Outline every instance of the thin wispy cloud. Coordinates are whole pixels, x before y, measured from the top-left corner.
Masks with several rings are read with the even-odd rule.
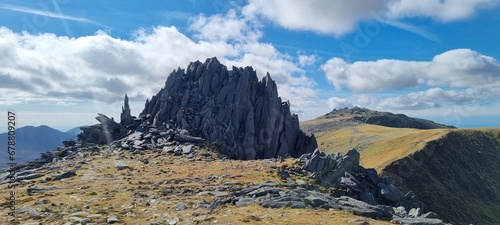
[[[25,7],[9,5],[0,5],[0,9],[3,9],[18,12],[37,15],[44,16],[61,19],[75,21],[94,24],[99,25],[93,21],[86,18],[81,17],[77,17],[61,14],[63,13],[57,13],[35,9]]]
[[[398,21],[385,21],[385,23],[389,25],[409,32],[414,33],[418,35],[431,41],[437,42],[438,43],[440,42],[440,38],[435,34],[428,30],[424,28],[416,26],[411,24]]]

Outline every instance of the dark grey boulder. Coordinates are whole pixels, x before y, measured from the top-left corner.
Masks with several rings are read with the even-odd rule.
[[[391,184],[387,185],[383,183],[379,183],[378,185],[380,188],[380,194],[387,200],[393,202],[397,202],[401,199],[403,198],[403,193],[397,188],[393,185]]]
[[[255,199],[253,198],[243,197],[239,197],[237,201],[234,204],[238,207],[242,207],[250,204],[255,203]]]
[[[69,178],[75,176],[76,176],[76,172],[74,171],[70,171],[63,173],[54,177],[54,178],[51,179],[53,180],[59,180]]]
[[[190,154],[194,152],[194,145],[186,145],[182,147],[182,153],[185,154]]]
[[[183,203],[179,203],[173,207],[174,210],[179,211],[183,211],[187,209],[187,206]]]
[[[204,143],[205,141],[205,139],[197,137],[189,136],[191,135],[179,134],[175,134],[174,139],[180,142],[184,142],[199,143]]]
[[[367,217],[383,219],[392,218],[393,208],[389,206],[379,205],[371,205],[362,201],[361,201],[345,196],[339,198],[338,202],[342,209],[346,210],[353,211],[354,214],[362,216],[367,216]]]
[[[307,205],[309,205],[313,207],[320,207],[330,202],[332,200],[319,196],[307,196],[307,197],[302,199],[303,202]]]
[[[369,192],[362,192],[360,196],[360,200],[367,203],[372,205],[376,205],[377,203],[377,202],[373,194]]]
[[[107,220],[106,219],[107,223],[117,223],[121,221],[114,215],[108,215]]]
[[[44,187],[29,187],[27,190],[28,195],[32,195],[36,193],[41,193],[52,190],[54,190],[57,188],[54,186],[46,186]]]
[[[268,194],[280,194],[278,193],[282,190],[281,189],[265,187],[262,187],[262,188],[252,191],[247,194],[249,196],[257,197],[264,196]]]
[[[32,173],[28,174],[17,176],[14,179],[15,181],[30,180],[38,178],[44,176],[44,174],[40,173]],[[0,184],[3,184],[11,182],[10,177],[5,177],[4,180],[0,181]]]
[[[282,208],[286,207],[293,208],[305,208],[308,206],[303,202],[299,200],[301,199],[294,199],[297,201],[292,201],[285,199],[276,199],[274,200],[265,200],[260,203],[261,206],[267,208]]]
[[[316,149],[312,154],[308,154],[301,157],[298,161],[302,164],[302,168],[312,173],[312,177],[325,186],[331,186],[344,177],[346,172],[354,171],[358,170],[359,166],[359,162],[360,154],[355,149],[351,150],[345,155],[337,154],[333,155],[327,154],[323,152],[318,149]],[[346,185],[350,185],[357,188],[357,182],[350,179],[343,180]]]
[[[119,160],[115,160],[115,168],[118,170],[129,169],[130,167],[123,161]]]
[[[424,218],[419,217],[417,218],[396,218],[391,221],[391,222],[396,223],[408,225],[447,225],[447,223],[445,223],[441,220],[440,219]]]

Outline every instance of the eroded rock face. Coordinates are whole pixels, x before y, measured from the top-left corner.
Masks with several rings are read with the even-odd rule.
[[[95,125],[79,128],[83,131],[76,137],[82,141],[86,143],[103,144],[108,144],[122,137],[126,134],[126,131],[120,123],[115,122],[113,118],[110,118],[105,115],[99,113],[96,119],[101,123]]]
[[[290,103],[282,101],[278,94],[276,85],[268,73],[260,82],[255,71],[251,67],[241,68],[234,67],[230,71],[215,58],[211,58],[202,63],[198,61],[190,64],[186,70],[180,68],[170,74],[163,88],[154,96],[146,102],[145,107],[139,117],[148,117],[150,123],[157,126],[164,126],[168,124],[174,124],[179,128],[188,130],[191,134],[204,138],[208,144],[214,145],[224,154],[233,159],[256,159],[291,156],[298,157],[304,153],[311,153],[317,146],[315,137],[304,134],[299,128],[298,116],[290,113]]]
[[[320,181],[323,185],[328,186],[334,184],[340,177],[344,176],[345,172],[357,171],[359,167],[360,154],[355,149],[351,150],[345,155],[338,154],[334,155],[324,153],[317,148],[312,155],[302,155],[301,160],[304,165],[304,169],[312,173],[312,177]]]
[[[423,203],[417,200],[414,193],[410,192],[404,194],[398,188],[394,186],[390,177],[379,177],[376,170],[372,169],[367,169],[359,165],[360,155],[354,148],[344,155],[340,154],[327,154],[319,150],[315,150],[312,154],[305,154],[300,157],[298,163],[302,169],[310,173],[310,177],[317,183],[324,187],[334,187],[336,191],[332,193],[335,196],[347,196],[364,202],[373,205],[382,204],[394,207],[402,207],[409,210],[412,209],[425,210]]]

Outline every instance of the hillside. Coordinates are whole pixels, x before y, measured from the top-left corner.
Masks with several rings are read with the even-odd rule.
[[[380,112],[364,108],[354,107],[335,110],[325,115],[312,120],[301,122],[300,127],[305,133],[314,134],[317,140],[319,148],[328,153],[344,153],[353,148],[357,150],[361,153],[361,164],[368,167],[377,169],[377,171],[381,171],[385,166],[394,161],[403,158],[424,147],[427,142],[437,139],[449,132],[452,127],[440,124],[427,120],[409,117],[401,114],[395,114],[387,112]]]
[[[419,150],[424,147],[427,142],[438,139],[450,131],[447,129],[435,129],[423,130],[407,128],[394,128],[375,125],[363,124],[355,126],[350,126],[342,129],[338,129],[331,132],[325,132],[315,133],[318,143],[318,147],[328,153],[334,153],[339,152],[343,153],[354,148],[361,153],[361,164],[368,167],[377,169],[379,172],[387,165],[395,160],[403,158],[414,152]]]
[[[431,210],[441,215],[444,220],[455,224],[500,224],[500,129],[483,129],[481,130],[461,130],[453,131],[437,140],[429,142],[423,149],[403,159],[395,161],[383,169],[383,173],[392,177],[397,185],[404,190],[412,190],[427,206]]]
[[[25,162],[39,157],[41,153],[43,153],[63,145],[62,142],[68,140],[76,138],[76,135],[59,131],[50,127],[46,126],[40,126],[36,127],[32,126],[26,126],[17,129],[16,134],[17,143],[16,141],[17,154],[16,157],[17,162]],[[8,159],[6,151],[0,151],[0,168],[5,167]],[[3,132],[0,136],[0,149],[7,149],[7,143],[2,140],[7,140],[7,134]]]

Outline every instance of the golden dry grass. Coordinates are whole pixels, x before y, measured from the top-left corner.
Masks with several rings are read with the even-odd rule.
[[[364,167],[377,169],[380,172],[385,166],[394,161],[405,157],[423,148],[427,142],[438,139],[448,133],[450,129],[435,129],[425,130],[406,128],[393,128],[375,125],[365,124],[345,127],[329,132],[321,132],[315,134],[318,142],[319,148],[327,153],[344,152],[354,148],[361,152],[361,163]]]

